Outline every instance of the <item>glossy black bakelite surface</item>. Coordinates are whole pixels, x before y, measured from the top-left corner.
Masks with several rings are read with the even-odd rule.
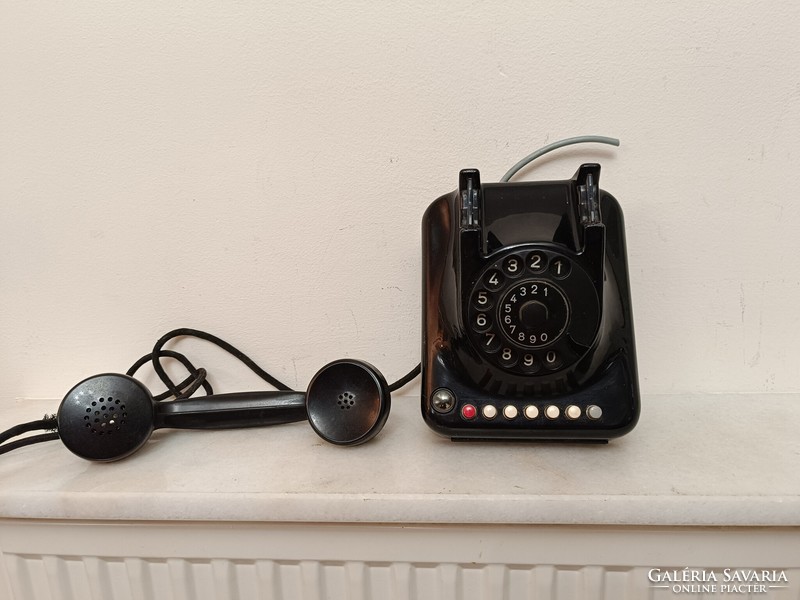
[[[317,373],[310,383],[306,395],[306,403],[309,422],[318,435],[327,441],[339,445],[357,445],[368,441],[380,432],[388,417],[391,406],[391,398],[387,383],[381,373],[367,362],[350,359],[340,359],[325,366]]]
[[[125,458],[143,446],[156,428],[204,429],[240,428],[300,421],[306,418],[305,394],[300,392],[269,391],[233,393],[155,403],[147,387],[128,375],[108,373],[93,376],[82,381],[70,390],[60,404],[57,415],[59,437],[69,450],[84,459],[99,461],[113,461]]]
[[[639,412],[639,398],[623,219],[618,201],[598,187],[600,165],[586,164],[570,180],[541,182],[482,184],[477,169],[461,171],[459,189],[436,200],[423,216],[423,309],[422,414],[429,426],[439,433],[455,438],[490,438],[604,440],[624,434],[635,426]],[[455,398],[451,410],[438,411],[431,401],[435,392],[444,390]]]
[[[115,374],[104,374],[85,379],[71,389],[62,401],[57,414],[59,436],[66,447],[75,454],[88,460],[109,461],[124,458],[139,449],[149,438],[154,429],[155,419],[155,406],[150,393],[144,385],[130,376]]]

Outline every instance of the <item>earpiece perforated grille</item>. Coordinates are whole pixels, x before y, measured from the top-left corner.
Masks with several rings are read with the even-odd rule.
[[[343,410],[348,410],[354,406],[356,397],[350,392],[343,392],[338,395],[337,405]]]
[[[116,431],[120,431],[122,425],[126,423],[127,416],[125,404],[119,399],[100,397],[85,408],[86,415],[84,417],[85,427],[91,434],[104,435],[111,435]]]

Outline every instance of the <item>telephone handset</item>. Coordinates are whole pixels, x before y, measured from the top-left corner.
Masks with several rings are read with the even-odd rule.
[[[571,180],[482,184],[477,169],[461,170],[458,190],[431,203],[423,218],[423,305],[422,412],[426,423],[437,432],[455,439],[524,439],[602,441],[628,433],[636,424],[639,413],[639,396],[623,217],[618,201],[599,187],[600,165],[583,163]]]

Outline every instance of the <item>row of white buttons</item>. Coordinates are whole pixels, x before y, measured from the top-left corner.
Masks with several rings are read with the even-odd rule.
[[[564,416],[570,420],[576,420],[581,417],[582,412],[579,406],[573,405],[568,405],[564,411]],[[602,417],[602,409],[598,406],[592,405],[586,408],[586,416],[592,420],[596,420]],[[493,405],[489,404],[482,407],[482,413],[483,417],[490,420],[495,418],[498,413],[497,408]],[[548,419],[553,420],[557,419],[561,413],[559,408],[554,405],[548,405],[544,410],[544,414]],[[539,416],[539,409],[533,405],[527,405],[523,410],[524,416],[531,421]],[[506,405],[502,412],[504,417],[509,420],[515,419],[519,414],[517,408],[512,405]]]

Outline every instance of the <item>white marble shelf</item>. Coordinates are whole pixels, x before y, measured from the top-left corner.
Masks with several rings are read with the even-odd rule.
[[[654,526],[800,526],[800,395],[730,395],[646,396],[640,423],[631,434],[605,445],[497,443],[454,443],[433,433],[422,423],[416,397],[395,398],[387,426],[375,440],[361,447],[341,448],[322,442],[305,423],[258,429],[198,432],[159,430],[139,453],[115,464],[90,463],[75,457],[58,442],[34,445],[0,456],[0,518],[31,518],[157,521],[169,520],[374,523],[643,525]],[[0,403],[0,429],[55,411],[57,401],[11,400]]]

